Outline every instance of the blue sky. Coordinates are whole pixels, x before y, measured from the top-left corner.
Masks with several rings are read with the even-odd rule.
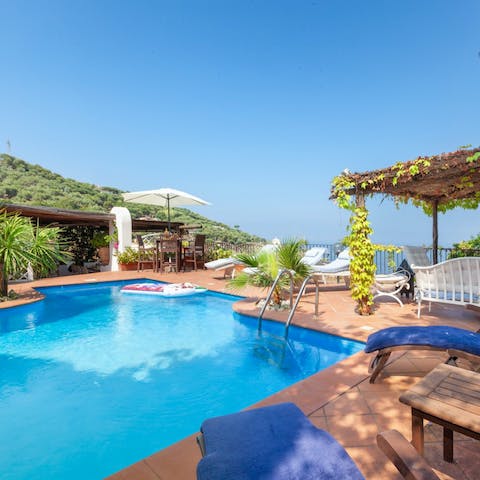
[[[194,208],[199,214],[268,238],[295,236],[314,241],[336,242],[344,236],[349,216],[328,200],[331,179],[345,168],[355,172],[380,168],[419,156],[451,151],[464,144],[480,145],[478,113],[480,104],[480,4],[477,0],[447,1],[232,1],[220,1],[0,0],[2,24],[0,92],[0,150],[78,180],[131,191],[171,186],[209,200],[213,206]],[[413,207],[395,208],[390,201],[376,197],[367,201],[377,242],[428,244],[431,240],[431,220]],[[479,212],[456,210],[439,217],[440,244],[445,246],[480,233]]]

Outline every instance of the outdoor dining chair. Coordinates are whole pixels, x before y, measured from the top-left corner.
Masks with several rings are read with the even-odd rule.
[[[138,246],[138,254],[137,269],[138,271],[142,270],[145,264],[153,267],[154,261],[154,257],[155,249],[151,247],[147,247],[144,242],[142,235],[136,235]]]
[[[183,270],[185,271],[186,264],[191,264],[193,269],[196,270],[200,267],[204,268],[205,262],[205,246],[206,234],[197,234],[191,244],[183,250]]]

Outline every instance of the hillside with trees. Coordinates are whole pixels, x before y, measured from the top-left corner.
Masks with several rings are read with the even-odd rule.
[[[130,211],[133,218],[146,217],[166,221],[167,217],[166,209],[147,205],[129,203],[125,204],[122,197],[123,190],[112,187],[99,186],[66,178],[40,166],[32,164],[7,154],[0,154],[0,204],[15,204],[41,206],[95,212],[108,213],[113,206],[126,206]],[[212,240],[233,243],[257,242],[265,240],[259,237],[210,219],[184,208],[171,208],[171,221],[189,224],[201,224],[207,237]]]

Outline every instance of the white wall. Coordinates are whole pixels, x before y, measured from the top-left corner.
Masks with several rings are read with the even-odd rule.
[[[128,247],[132,246],[132,221],[130,213],[128,209],[124,207],[113,207],[110,213],[115,214],[115,222],[110,222],[109,230],[109,234],[112,235],[116,226],[118,237],[118,251],[123,252]],[[108,266],[104,267],[104,271],[117,271],[119,270],[117,258],[114,254],[114,243],[113,240],[110,244],[110,262]]]

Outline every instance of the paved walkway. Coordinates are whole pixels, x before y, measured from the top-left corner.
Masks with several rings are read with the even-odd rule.
[[[373,386],[368,381],[368,364],[371,357],[361,352],[264,400],[256,405],[264,405],[285,401],[294,401],[316,425],[329,431],[343,444],[368,480],[401,479],[400,475],[376,446],[375,437],[377,432],[395,428],[411,440],[410,409],[398,401],[400,394],[446,358],[446,354],[424,351],[392,354],[392,361]],[[363,341],[375,330],[394,325],[436,325],[449,324],[473,330],[480,329],[480,315],[462,308],[433,305],[430,313],[426,306],[419,321],[416,316],[416,305],[409,301],[402,309],[395,301],[378,302],[375,315],[367,317],[357,316],[348,290],[341,284],[331,284],[321,288],[318,317],[314,318],[314,293],[306,294],[300,305],[293,324],[328,332],[337,335]],[[193,435],[109,477],[108,480],[195,480],[195,467],[201,457]],[[428,424],[425,431],[425,456],[442,479],[472,480],[479,478],[480,464],[480,442],[455,434],[455,464],[448,464],[442,460],[442,429],[436,425]],[[22,295],[21,303],[38,299],[39,295],[31,291],[32,284],[40,286],[147,277],[172,282],[191,281],[216,291],[227,292],[225,280],[209,271],[202,271],[161,275],[146,271],[92,274],[47,279],[28,284],[21,284],[14,286]],[[234,305],[237,311],[256,316],[258,311],[253,300],[248,298]],[[285,322],[287,312],[266,315],[272,319]],[[255,297],[261,293],[256,289],[250,288],[240,294]]]

